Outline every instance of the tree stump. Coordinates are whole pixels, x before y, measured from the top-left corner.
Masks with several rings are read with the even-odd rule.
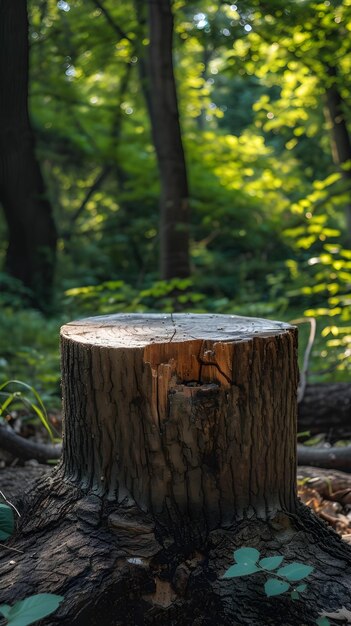
[[[61,331],[64,422],[63,458],[58,468],[34,488],[12,545],[23,553],[1,558],[0,602],[10,603],[31,593],[48,592],[64,594],[65,600],[57,612],[42,623],[76,626],[147,625],[314,624],[323,609],[350,608],[351,549],[296,499],[296,390],[297,386],[296,329],[280,322],[233,316],[177,314],[132,314],[90,318],[65,325]],[[315,567],[307,598],[292,601],[288,594],[268,599],[263,592],[265,574],[224,580],[223,575],[233,561],[233,550],[243,546],[257,547],[264,556],[283,555],[287,562],[299,561]]]

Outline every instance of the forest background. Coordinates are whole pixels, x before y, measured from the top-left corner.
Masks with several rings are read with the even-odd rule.
[[[51,407],[60,404],[58,336],[59,325],[74,318],[107,313],[138,311],[186,311],[241,314],[288,320],[315,317],[318,326],[309,375],[313,381],[349,380],[351,359],[351,145],[349,130],[351,114],[351,0],[308,0],[174,1],[163,25],[152,19],[152,0],[58,0],[28,0],[29,26],[23,12],[21,27],[13,29],[13,63],[29,41],[30,62],[29,84],[16,87],[29,102],[31,125],[44,184],[37,198],[50,222],[52,245],[31,270],[31,258],[37,253],[39,225],[35,223],[25,201],[12,208],[17,216],[16,229],[5,206],[8,199],[2,188],[0,197],[4,210],[0,217],[0,304],[0,383],[12,378],[24,380],[38,390]],[[164,117],[160,95],[164,78],[170,87],[170,118]],[[167,54],[167,43],[171,42],[178,103],[172,99],[172,67]],[[168,214],[166,191],[171,189],[181,203]],[[16,85],[15,72],[2,63],[0,77]],[[308,323],[301,326],[301,352],[309,334]],[[6,129],[6,111],[1,106],[0,136]],[[177,135],[178,115],[173,103],[179,107],[181,135]],[[176,152],[167,151],[173,140]],[[164,56],[157,55],[164,45]],[[12,19],[21,20],[20,12]]]

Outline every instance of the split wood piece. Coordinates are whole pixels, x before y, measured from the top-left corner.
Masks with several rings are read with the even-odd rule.
[[[152,315],[130,314],[91,318],[65,325],[62,329],[62,356],[64,420],[63,464],[66,478],[82,488],[118,501],[129,498],[164,522],[178,524],[180,519],[196,522],[199,528],[213,528],[229,524],[245,515],[270,516],[278,510],[295,511],[295,483],[296,391],[297,381],[295,328],[280,322],[228,315],[156,314]]]

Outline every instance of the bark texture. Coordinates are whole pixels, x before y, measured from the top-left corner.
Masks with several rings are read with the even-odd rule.
[[[25,0],[0,0],[0,82],[1,86],[0,103],[0,202],[3,207],[8,229],[9,240],[5,265],[6,271],[19,280],[29,289],[32,295],[32,303],[45,310],[50,299],[54,275],[56,240],[56,231],[50,204],[45,194],[44,183],[35,153],[34,140],[28,113],[28,23]]]
[[[38,483],[23,509],[17,535],[8,543],[20,551],[0,558],[0,603],[44,591],[65,595],[63,604],[43,624],[74,626],[160,625],[312,625],[323,610],[336,610],[342,606],[350,607],[351,549],[297,501],[295,487],[295,438],[297,371],[296,360],[296,330],[287,324],[237,316],[155,315],[118,315],[84,320],[66,325],[62,330],[62,358],[65,426],[62,464]],[[263,556],[283,555],[287,563],[299,561],[315,567],[306,595],[293,603],[288,595],[268,599],[262,590],[266,577],[261,573],[243,578],[223,579],[223,574],[233,562],[233,550],[243,546],[257,547]]]
[[[146,100],[150,109],[152,133],[159,167],[161,188],[160,207],[160,270],[162,280],[177,277],[186,277],[190,274],[189,251],[189,196],[186,166],[180,126],[177,96],[172,54],[173,26],[173,18],[170,0],[148,0],[150,37],[149,61],[143,69],[149,72],[149,84],[151,89],[146,94]]]
[[[296,403],[295,330],[283,324],[230,316],[156,315],[145,316],[137,315],[98,317],[67,325],[62,329],[62,350],[65,428],[63,458],[67,479],[82,487],[92,489],[96,494],[120,501],[131,496],[141,508],[178,527],[188,517],[191,529],[215,528],[250,513],[265,517],[278,510],[293,510],[295,498],[295,441]],[[89,434],[81,426],[84,418]]]
[[[307,385],[302,401],[298,404],[298,432],[309,430],[312,434],[324,432],[334,439],[340,438],[344,439],[351,434],[351,385],[347,383],[333,383],[331,384],[313,384]],[[32,458],[43,464],[51,459],[59,459],[62,451],[60,444],[54,445],[39,443],[21,437],[8,427],[0,426],[0,449],[12,455],[13,459],[27,460]],[[301,446],[301,455],[305,454],[305,447]],[[348,466],[351,467],[351,454],[348,454],[349,458]],[[302,459],[298,456],[298,463],[302,464]],[[326,460],[324,455],[322,459],[324,464]]]

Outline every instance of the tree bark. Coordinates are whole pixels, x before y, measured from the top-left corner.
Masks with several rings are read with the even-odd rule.
[[[190,531],[195,520],[199,530],[218,527],[250,511],[265,516],[282,508],[294,511],[295,485],[295,389],[297,374],[292,362],[295,348],[293,330],[284,325],[227,316],[135,316],[126,315],[91,319],[65,326],[62,333],[63,384],[67,392],[64,402],[65,427],[63,459],[66,478],[102,496],[108,494],[121,501],[127,496],[133,498],[141,508],[150,511],[168,524],[179,526],[188,518]],[[279,375],[288,366],[291,376],[279,392]],[[257,385],[267,367],[272,369],[271,379],[266,374],[266,386]],[[77,415],[84,416],[91,434],[88,439]],[[78,363],[82,373],[78,384],[72,372]],[[128,430],[120,416],[129,414]],[[283,428],[285,455],[281,454]],[[240,480],[232,480],[239,468]],[[112,420],[118,403],[118,418]],[[254,324],[256,335],[249,330]],[[272,415],[273,392],[275,405]],[[102,428],[101,417],[107,428]]]
[[[5,270],[20,281],[30,290],[32,303],[42,309],[46,309],[51,297],[55,267],[56,231],[50,204],[46,196],[43,180],[35,152],[34,139],[28,113],[28,21],[25,0],[10,1],[0,0],[0,82],[2,89],[0,100],[0,201],[3,207],[8,229],[9,240],[5,265]]]
[[[337,83],[338,73],[336,66],[329,66],[327,69],[329,78],[331,79],[331,84],[326,90],[326,104],[327,118],[331,126],[332,150],[333,159],[335,164],[340,167],[343,179],[346,183],[350,194],[351,194],[351,167],[346,168],[341,167],[351,160],[351,140],[346,121],[345,112],[345,104]],[[351,238],[351,199],[345,207],[347,232],[349,241]]]
[[[307,384],[302,401],[298,404],[298,432],[309,431],[311,435],[319,433],[326,433],[336,439],[345,439],[351,435],[351,385],[347,383],[333,383],[329,384]],[[61,455],[61,446],[39,443],[23,438],[4,426],[0,426],[0,449],[5,451],[22,460],[35,459],[43,464],[50,459],[59,459]],[[301,465],[305,451],[305,447],[301,445],[301,459],[298,455],[298,461]],[[323,467],[325,463],[325,454],[323,452]],[[351,466],[351,455],[347,466]]]
[[[189,277],[190,273],[189,248],[189,196],[187,174],[180,124],[172,55],[173,33],[173,18],[170,0],[148,0],[150,36],[149,61],[143,70],[149,71],[150,93],[146,98],[149,103],[152,132],[159,167],[161,188],[160,203],[160,271],[162,279]]]
[[[75,626],[146,625],[205,625],[244,626],[314,624],[323,609],[335,610],[342,606],[350,608],[351,549],[299,502],[296,496],[296,393],[297,385],[296,330],[287,324],[250,318],[214,315],[128,315],[89,318],[62,327],[62,359],[64,410],[64,439],[62,464],[33,490],[16,536],[8,545],[24,552],[0,559],[0,604],[43,591],[62,594],[65,602],[43,624]],[[289,562],[298,560],[315,568],[306,599],[293,602],[288,595],[268,599],[262,592],[265,574],[225,580],[223,574],[233,562],[233,550],[243,546],[257,547],[264,556],[280,554]]]

